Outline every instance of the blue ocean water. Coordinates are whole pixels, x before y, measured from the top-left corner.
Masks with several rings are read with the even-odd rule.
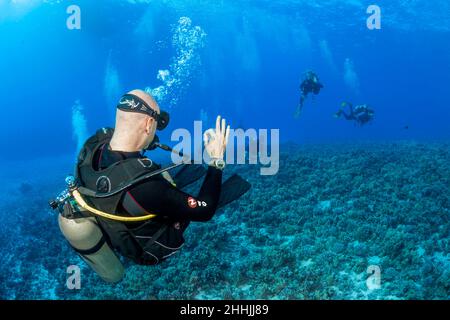
[[[450,93],[450,3],[445,0],[426,1],[348,0],[218,0],[153,0],[78,1],[0,0],[0,94],[4,111],[0,127],[0,163],[2,220],[0,270],[0,298],[7,299],[154,299],[189,298],[346,299],[448,299],[450,290],[450,189]],[[74,160],[81,143],[99,127],[114,126],[115,105],[123,93],[136,88],[149,91],[171,115],[170,129],[160,135],[161,140],[170,143],[171,129],[182,128],[193,129],[193,120],[201,120],[210,127],[219,113],[235,128],[280,129],[280,170],[276,176],[261,176],[254,166],[231,166],[230,172],[239,172],[253,183],[251,192],[221,212],[209,223],[192,226],[184,252],[166,264],[150,269],[129,264],[126,279],[114,287],[101,282],[68,247],[58,230],[56,214],[47,208],[47,201],[62,189],[64,176],[73,171]],[[343,101],[371,105],[375,111],[375,121],[363,127],[332,117]],[[304,71],[315,70],[325,87],[317,97],[307,100],[300,118],[293,117],[301,94],[299,88]],[[83,289],[74,291],[65,288],[66,267],[71,264],[83,266]],[[382,289],[366,289],[366,270],[368,265],[381,265]],[[374,3],[381,8],[381,30],[368,30],[366,8]],[[81,29],[68,29],[69,5],[80,7]]]

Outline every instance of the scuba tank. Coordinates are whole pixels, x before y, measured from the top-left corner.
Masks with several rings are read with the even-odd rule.
[[[78,252],[81,257],[104,281],[112,283],[120,281],[123,277],[124,271],[123,265],[105,240],[101,230],[93,217],[73,219],[67,219],[60,214],[58,218],[59,226],[62,233],[71,246]]]
[[[80,209],[70,196],[69,190],[64,190],[50,205],[55,209],[59,209],[58,223],[62,233],[71,246],[80,256],[104,281],[112,283],[120,281],[124,274],[124,269],[122,264],[114,252],[110,247],[101,229],[98,225],[95,218],[82,209]],[[69,176],[66,180],[69,188],[73,187],[75,181],[73,177]]]

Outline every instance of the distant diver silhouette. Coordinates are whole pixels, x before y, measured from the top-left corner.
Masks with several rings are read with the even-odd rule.
[[[304,73],[304,75],[303,80],[300,86],[301,94],[300,100],[295,113],[294,117],[297,118],[299,117],[303,108],[305,100],[309,94],[317,95],[321,92],[319,91],[324,87],[320,82],[318,76],[312,71],[308,71]]]
[[[337,118],[339,118],[343,115],[346,120],[351,121],[355,121],[356,124],[362,126],[368,123],[373,120],[374,116],[374,110],[370,108],[367,104],[359,105],[353,108],[353,104],[348,102],[343,102],[340,109],[333,115]],[[346,113],[344,110],[345,107],[349,107],[349,113]]]

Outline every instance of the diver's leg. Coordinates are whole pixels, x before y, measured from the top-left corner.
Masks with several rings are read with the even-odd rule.
[[[179,222],[174,225],[176,229],[178,226],[182,232],[183,234],[189,225],[190,223],[190,221],[186,220],[187,221]]]
[[[306,99],[306,95],[302,95],[300,99],[300,105],[302,109],[304,104],[304,103]]]
[[[350,111],[350,115],[354,115],[354,112],[352,103],[347,103],[347,104],[349,107]]]
[[[342,105],[342,107],[339,112],[341,112],[339,113],[345,116],[343,117],[347,120],[353,120],[355,119],[353,110],[353,106],[352,103],[346,102],[345,101]],[[350,112],[348,115],[344,110],[344,109],[347,105],[348,106],[350,110]]]
[[[250,183],[238,175],[234,174],[222,184],[222,187],[219,202],[216,208],[221,208],[230,203],[238,199],[246,193],[248,192],[251,187]]]
[[[352,114],[348,114],[344,112],[346,111],[342,110],[341,109],[341,114],[345,116],[343,117],[347,120],[354,120],[354,116],[353,118]]]
[[[296,118],[298,118],[300,116],[302,108],[303,108],[305,97],[303,94],[300,98],[300,100],[295,113],[294,116]]]

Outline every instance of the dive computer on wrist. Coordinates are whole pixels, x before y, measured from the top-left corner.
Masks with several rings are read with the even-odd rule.
[[[213,166],[218,169],[223,170],[225,168],[226,164],[226,162],[222,159],[213,159],[210,163],[211,166]]]

